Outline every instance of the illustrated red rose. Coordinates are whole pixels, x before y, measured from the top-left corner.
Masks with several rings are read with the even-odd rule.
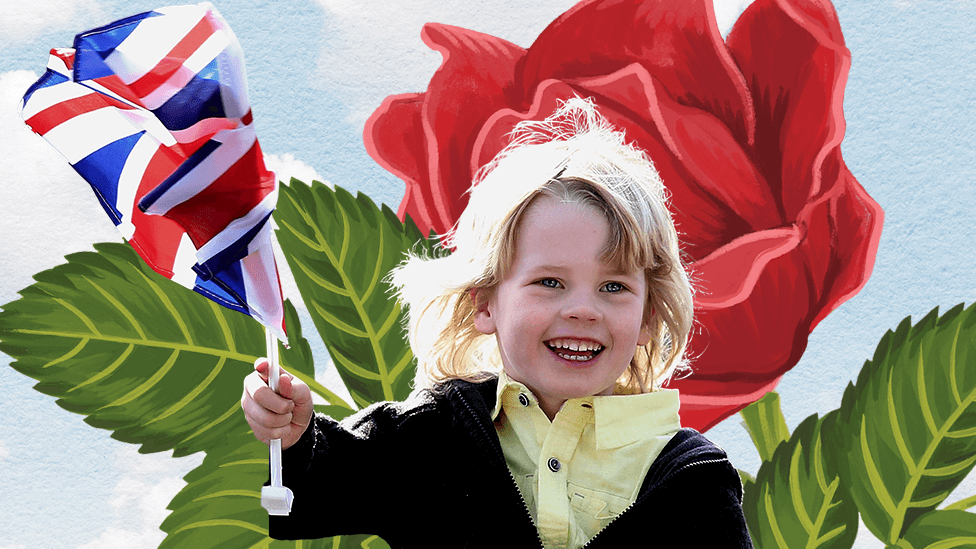
[[[464,208],[473,174],[505,145],[507,133],[521,120],[546,118],[561,101],[576,95],[593,99],[601,113],[649,153],[670,193],[672,212],[696,282],[696,329],[691,341],[692,374],[668,385],[680,389],[682,423],[703,431],[764,395],[800,360],[811,331],[824,317],[863,287],[872,270],[884,214],[849,171],[839,151],[845,128],[842,106],[850,59],[833,6],[825,0],[756,0],[741,16],[725,42],[720,36],[711,0],[681,1],[594,0],[580,3],[550,24],[527,50],[487,34],[439,24],[426,24],[421,38],[444,57],[426,92],[389,96],[367,122],[364,139],[371,157],[407,183],[399,215],[409,214],[424,231],[447,232]]]

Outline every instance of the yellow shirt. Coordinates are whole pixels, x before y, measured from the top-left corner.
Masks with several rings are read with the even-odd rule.
[[[512,380],[503,371],[499,378],[497,399],[492,415],[508,467],[514,476],[546,549],[578,549],[634,502],[647,472],[654,461],[680,427],[678,412],[679,399],[677,390],[663,390],[651,393],[632,395],[596,396],[567,400],[551,422],[539,406],[535,396],[522,384]]]

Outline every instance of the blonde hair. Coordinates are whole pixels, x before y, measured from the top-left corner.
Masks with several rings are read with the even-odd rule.
[[[608,264],[645,272],[648,297],[643,316],[652,337],[647,345],[638,348],[629,367],[617,382],[618,394],[655,391],[678,369],[685,368],[684,353],[693,318],[692,288],[681,260],[676,231],[666,204],[665,189],[648,155],[630,144],[598,113],[590,100],[570,99],[545,121],[523,121],[512,131],[510,144],[476,174],[466,209],[444,241],[444,247],[455,251],[444,257],[410,256],[390,277],[408,311],[409,341],[419,363],[415,385],[426,388],[454,378],[477,380],[502,368],[495,337],[482,334],[474,327],[475,300],[490,293],[504,277],[514,258],[519,222],[530,205],[540,196],[550,196],[563,201],[591,207],[605,214],[611,232],[602,257]]]

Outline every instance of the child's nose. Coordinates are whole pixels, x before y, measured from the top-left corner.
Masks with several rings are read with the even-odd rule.
[[[588,322],[602,319],[602,313],[592,296],[580,294],[574,294],[569,296],[563,308],[562,314],[564,318]]]

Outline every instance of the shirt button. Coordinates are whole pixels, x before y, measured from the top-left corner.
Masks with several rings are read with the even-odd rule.
[[[549,469],[553,472],[558,472],[561,468],[561,463],[555,458],[550,458],[548,461],[548,465]]]
[[[524,407],[528,407],[530,403],[530,401],[528,397],[524,393],[520,393],[518,397],[519,403]]]

